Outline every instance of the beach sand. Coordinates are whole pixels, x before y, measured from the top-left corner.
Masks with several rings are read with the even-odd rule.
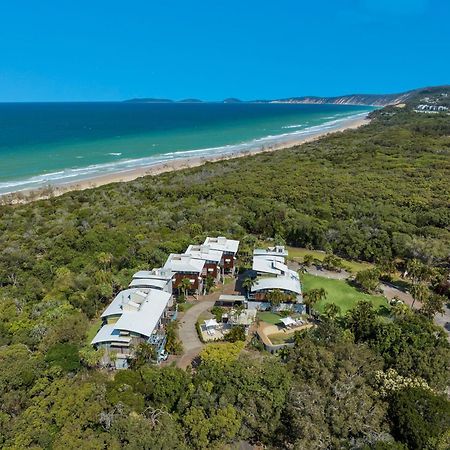
[[[222,161],[232,159],[294,147],[305,143],[314,141],[324,136],[350,129],[355,129],[370,122],[369,118],[359,118],[344,122],[342,125],[331,130],[322,130],[294,140],[288,140],[269,147],[264,147],[221,155],[216,155],[209,157],[192,157],[180,159],[168,162],[158,163],[148,167],[142,167],[126,171],[118,172],[79,181],[72,183],[54,185],[43,188],[32,190],[26,190],[14,193],[0,195],[0,203],[7,204],[11,204],[26,203],[37,200],[58,196],[70,191],[89,189],[112,183],[121,182],[128,182],[144,176],[153,176],[164,173],[200,166],[208,162]]]

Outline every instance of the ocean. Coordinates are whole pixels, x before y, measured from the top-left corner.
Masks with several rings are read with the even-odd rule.
[[[111,173],[125,171],[192,156],[209,156],[256,149],[290,141],[323,130],[332,130],[352,118],[362,117],[375,108],[362,106],[238,103],[112,103],[0,103],[0,194],[76,182]]]

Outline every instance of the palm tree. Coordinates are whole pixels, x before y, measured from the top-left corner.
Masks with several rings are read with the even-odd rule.
[[[396,318],[403,318],[408,316],[406,315],[410,314],[410,312],[409,308],[403,302],[399,301],[397,301],[391,308],[391,314]]]
[[[281,290],[277,289],[275,289],[275,290],[267,292],[266,297],[266,298],[271,304],[272,308],[273,308],[280,305],[285,299],[285,295]]]
[[[411,287],[410,291],[413,298],[413,301],[411,305],[411,308],[413,308],[416,301],[418,301],[422,303],[427,299],[430,293],[429,289],[426,285],[422,283],[417,283],[419,284],[413,284]]]
[[[308,267],[309,266],[313,263],[315,258],[314,257],[312,254],[305,254],[303,258],[303,265]]]
[[[250,294],[251,288],[255,285],[256,281],[256,280],[249,277],[247,277],[243,280],[242,285],[242,287],[246,290],[247,294],[247,296]]]
[[[406,266],[407,274],[408,278],[410,278],[413,284],[413,285],[418,283],[421,279],[421,275],[423,271],[423,266],[422,264],[419,260],[415,259],[411,259],[413,260],[408,260]]]
[[[314,305],[318,302],[326,298],[327,294],[326,290],[324,288],[320,288],[318,289],[312,289],[306,293],[304,295],[304,303],[307,308],[307,313],[311,315],[311,310]]]
[[[340,316],[341,311],[340,307],[334,303],[327,303],[324,307],[324,313],[323,315],[327,318],[332,321],[334,321],[339,314]]]
[[[182,279],[179,285],[183,291],[184,296],[186,299],[188,290],[191,288],[191,284],[190,279],[185,277],[185,278]]]

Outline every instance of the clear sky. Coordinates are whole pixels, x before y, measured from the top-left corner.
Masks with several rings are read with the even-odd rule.
[[[0,2],[0,101],[60,101],[119,100],[136,97],[200,98],[210,100],[232,97],[247,99],[310,95],[336,95],[348,93],[382,93],[397,92],[423,86],[450,83],[450,0],[183,0],[39,0],[5,0]]]

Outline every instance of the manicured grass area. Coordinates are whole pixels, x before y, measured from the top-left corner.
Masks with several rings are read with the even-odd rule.
[[[278,314],[268,311],[266,312],[262,311],[257,313],[257,318],[261,319],[260,320],[270,324],[275,324],[279,323],[282,317]]]
[[[369,300],[378,311],[381,314],[385,313],[387,308],[389,307],[387,301],[384,297],[366,294],[358,290],[349,284],[344,280],[336,280],[315,276],[308,274],[303,274],[302,279],[303,291],[307,292],[312,289],[324,288],[327,292],[327,298],[317,303],[314,308],[319,312],[323,312],[324,306],[328,303],[334,303],[341,308],[341,314],[345,314],[348,310],[353,308],[359,300]]]
[[[288,258],[294,260],[298,262],[303,262],[303,259],[306,254],[311,254],[315,258],[322,261],[326,255],[324,251],[311,250],[304,248],[291,247],[287,247],[289,254]],[[358,261],[344,260],[344,265],[346,270],[353,273],[356,273],[363,270],[369,269],[374,267],[372,263]]]
[[[88,331],[86,339],[86,343],[89,345],[97,333],[100,328],[102,321],[100,318],[94,321],[89,328]]]
[[[276,345],[294,342],[294,334],[296,333],[289,333],[289,334],[281,332],[282,333],[277,333],[271,334],[267,336],[272,343],[272,344]]]

